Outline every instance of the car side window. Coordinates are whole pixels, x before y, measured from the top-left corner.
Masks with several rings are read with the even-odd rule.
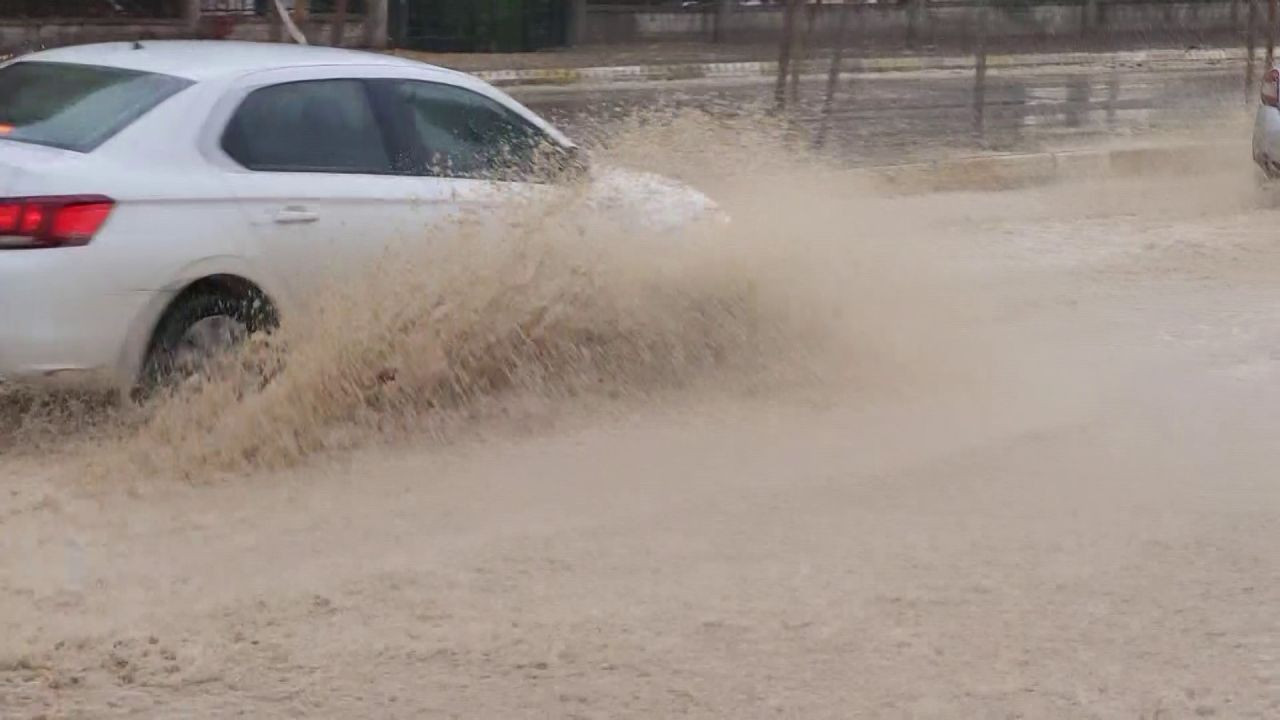
[[[540,167],[545,161],[544,153],[557,147],[541,130],[510,109],[481,94],[451,85],[421,81],[387,80],[391,102],[407,110],[413,133],[425,156],[421,159],[419,171],[434,176],[497,180],[530,180],[541,176]]]
[[[223,135],[222,147],[236,162],[254,171],[355,173],[386,174],[393,170],[382,131],[374,114],[363,82],[359,80],[336,79],[294,82],[260,88],[250,93],[235,112]]]

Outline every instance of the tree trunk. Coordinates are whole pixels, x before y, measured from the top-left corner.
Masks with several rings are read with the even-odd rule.
[[[188,30],[193,33],[198,29],[202,12],[202,6],[200,0],[182,0],[180,4],[180,14],[186,25]]]
[[[283,0],[274,0],[274,5],[276,12],[273,19],[278,18],[279,22],[294,42],[303,45],[309,44],[305,35],[290,16],[283,4]],[[273,27],[273,41],[279,41],[279,36],[278,28]],[[300,3],[306,0],[295,0]]]
[[[1277,12],[1277,0],[1269,0],[1268,4],[1267,23],[1267,29],[1266,64],[1265,69],[1268,73],[1274,66],[1275,55]]]
[[[1251,100],[1255,91],[1254,80],[1255,73],[1257,21],[1258,9],[1257,0],[1246,0],[1247,6],[1245,35],[1246,51],[1245,96],[1247,102]]]
[[[306,37],[306,30],[310,14],[310,0],[294,0],[294,5],[292,15],[293,25],[304,38]]]
[[[269,28],[268,39],[272,42],[280,42],[282,39],[282,22],[281,7],[277,0],[267,0],[267,11],[269,23]]]
[[[388,37],[388,0],[366,0],[365,25],[365,43],[369,48],[381,49],[387,47]]]
[[[334,47],[342,47],[349,6],[349,0],[335,0],[335,6],[331,21],[330,45]]]

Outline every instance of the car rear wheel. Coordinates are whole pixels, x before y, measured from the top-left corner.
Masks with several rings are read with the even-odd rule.
[[[1254,181],[1253,192],[1254,205],[1261,208],[1267,209],[1275,207],[1280,201],[1280,180],[1270,172],[1260,167],[1255,166],[1253,176]]]
[[[172,386],[192,377],[207,372],[211,365],[239,345],[253,332],[266,329],[259,300],[218,293],[197,292],[179,300],[165,314],[157,328],[145,360],[139,390],[146,395],[161,387]]]

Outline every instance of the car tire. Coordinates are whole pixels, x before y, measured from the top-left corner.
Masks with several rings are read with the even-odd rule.
[[[1255,166],[1253,176],[1253,193],[1254,205],[1260,208],[1267,209],[1276,207],[1280,199],[1276,196],[1280,195],[1280,181],[1270,173],[1263,169]]]
[[[201,373],[220,355],[234,348],[254,333],[272,329],[275,325],[274,314],[260,297],[238,297],[224,293],[200,291],[181,297],[165,313],[157,327],[143,363],[138,394],[144,397],[161,388],[173,386]]]

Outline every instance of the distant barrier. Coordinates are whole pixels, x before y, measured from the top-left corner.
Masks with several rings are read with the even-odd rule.
[[[261,41],[282,39],[279,24],[272,21],[271,0],[201,0],[198,6],[183,0],[0,0],[0,54],[11,54],[79,43],[130,40],[196,38],[254,40]],[[339,44],[350,47],[376,44],[377,33],[370,33],[365,26],[366,0],[347,0],[340,24],[334,11],[342,5],[338,0],[310,0],[307,16],[299,22],[313,44]],[[195,16],[185,15],[194,7],[200,10]],[[285,0],[285,6],[292,8],[294,0]]]
[[[800,23],[816,42],[832,42],[839,31],[840,16],[847,4],[863,42],[882,47],[970,47],[977,42],[977,30],[984,8],[991,7],[986,22],[989,42],[1054,43],[1062,47],[1087,42],[1097,45],[1139,39],[1161,44],[1198,44],[1240,34],[1244,28],[1247,0],[1010,0],[987,3],[980,0],[909,0],[889,2],[814,2],[802,3]],[[780,35],[785,19],[784,5],[748,6],[712,1],[685,9],[590,3],[581,40],[590,44],[706,39],[732,43],[766,41]]]

